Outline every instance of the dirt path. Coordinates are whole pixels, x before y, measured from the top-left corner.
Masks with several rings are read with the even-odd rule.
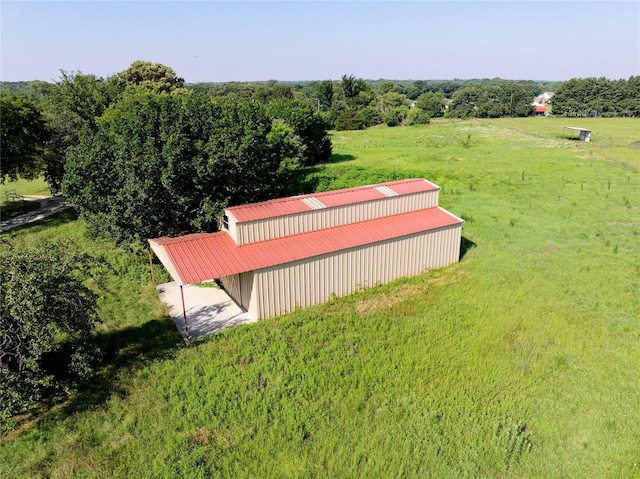
[[[0,222],[0,232],[4,232],[23,225],[42,219],[65,210],[73,206],[64,197],[58,196],[25,196],[25,200],[30,200],[40,202],[40,207],[35,210]]]

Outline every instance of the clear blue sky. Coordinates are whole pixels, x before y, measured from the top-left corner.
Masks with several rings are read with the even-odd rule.
[[[16,2],[0,1],[1,26],[0,79],[5,81],[58,80],[60,69],[108,76],[125,69],[135,60],[158,62],[172,67],[186,82],[338,79],[345,73],[368,79],[461,79],[501,77],[506,79],[567,80],[574,77],[606,77],[614,80],[640,74],[640,1],[497,2],[471,1],[376,2],[370,1],[330,2],[280,2],[154,1]]]

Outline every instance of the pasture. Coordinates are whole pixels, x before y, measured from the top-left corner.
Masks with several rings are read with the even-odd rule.
[[[640,477],[640,150],[631,145],[640,140],[640,120],[528,118],[499,120],[435,121],[428,126],[388,128],[333,133],[333,162],[308,170],[307,181],[317,189],[325,190],[409,177],[424,177],[441,186],[440,205],[465,219],[462,262],[276,318],[222,332],[185,347],[159,302],[149,278],[144,251],[127,252],[84,238],[84,225],[69,212],[10,233],[21,240],[69,237],[101,261],[94,266],[103,322],[94,340],[104,353],[103,364],[94,383],[24,419],[0,443],[0,477],[258,477],[265,478],[454,477],[557,478],[572,477]],[[563,124],[594,129],[591,144],[568,140],[562,133]]]

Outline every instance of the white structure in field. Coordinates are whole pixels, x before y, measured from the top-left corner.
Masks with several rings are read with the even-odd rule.
[[[232,298],[256,319],[280,315],[298,308],[317,304],[354,291],[457,262],[460,254],[462,220],[438,206],[439,187],[423,179],[410,179],[379,184],[280,199],[226,208],[222,232],[193,234],[174,238],[165,237],[149,240],[150,247],[179,285],[217,279]]]
[[[579,136],[579,140],[582,141],[590,142],[591,138],[591,130],[589,129],[577,127],[565,126],[564,129],[569,131],[571,138],[574,138],[574,134],[575,132]]]

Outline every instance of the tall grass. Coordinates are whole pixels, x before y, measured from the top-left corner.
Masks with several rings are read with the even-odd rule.
[[[111,266],[101,272],[105,323],[95,342],[110,347],[97,385],[37,415],[38,420],[3,439],[0,449],[0,477],[540,477],[640,477],[640,255],[640,186],[637,157],[630,146],[620,158],[594,144],[586,145],[540,130],[535,122],[524,120],[434,122],[430,126],[333,133],[335,162],[309,171],[309,180],[320,190],[414,176],[425,177],[442,186],[440,204],[466,219],[463,231],[467,248],[460,263],[283,316],[215,334],[185,349],[174,332],[144,271],[144,254],[127,253],[83,239],[81,223],[71,218],[18,231],[21,238],[71,236]],[[613,132],[640,127],[638,120],[602,121]]]

